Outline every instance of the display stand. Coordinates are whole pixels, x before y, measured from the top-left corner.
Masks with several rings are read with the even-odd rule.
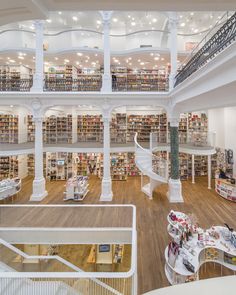
[[[9,197],[13,196],[19,192],[20,192],[21,188],[21,179],[17,178],[13,178],[15,179],[10,179],[2,180],[0,183],[0,200],[3,200]]]
[[[165,267],[165,273],[168,280],[171,285],[183,283],[200,279],[199,278],[199,270],[202,264],[209,262],[215,262],[220,264],[233,271],[236,271],[236,232],[230,231],[228,228],[220,226],[215,226],[204,231],[197,224],[193,224],[190,218],[185,213],[171,211],[167,218],[169,224],[168,227],[168,231],[173,240],[165,250],[165,258],[166,262]]]
[[[236,184],[231,183],[231,180],[229,179],[222,179],[219,178],[215,179],[215,191],[222,197],[226,199],[231,201],[236,202]],[[234,181],[235,183],[235,180]]]
[[[89,191],[88,188],[89,186],[88,181],[88,177],[86,176],[78,176],[68,179],[68,180],[66,184],[66,192],[63,193],[65,194],[64,201],[70,200],[79,201],[83,201]]]
[[[117,244],[113,245],[107,244],[100,244],[96,245],[92,245],[89,256],[88,255],[87,263],[91,263],[95,264],[95,266],[96,270],[98,265],[109,265],[112,267],[112,271],[114,269],[114,265],[122,263],[124,254],[124,245],[122,244]]]

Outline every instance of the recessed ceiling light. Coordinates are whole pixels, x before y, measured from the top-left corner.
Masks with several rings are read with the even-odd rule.
[[[7,57],[8,60],[10,60],[10,57]]]
[[[134,26],[137,24],[135,22],[131,22],[131,25]]]
[[[184,22],[180,24],[181,27],[185,27],[185,23]]]
[[[158,19],[154,18],[151,20],[155,23],[158,21],[156,20]]]
[[[190,15],[193,16],[194,14],[194,12],[191,12]]]
[[[14,63],[15,63],[15,60],[10,59],[9,62]]]
[[[70,60],[66,59],[64,59],[65,64],[66,63],[70,62]]]
[[[96,53],[95,56],[96,57],[99,55]]]
[[[194,33],[198,33],[198,31],[200,30],[196,29],[195,28]]]
[[[22,56],[18,56],[18,59],[24,60],[24,57]]]
[[[73,16],[72,18],[74,21],[78,21],[78,17],[77,16]]]
[[[83,53],[79,53],[81,52],[77,53],[78,56],[83,56]]]
[[[26,65],[26,67],[29,67],[29,65]]]
[[[140,65],[144,65],[144,62],[140,62]]]
[[[77,60],[76,65],[79,65],[81,63],[78,61]]]
[[[117,22],[119,20],[117,18],[113,18],[113,22]]]
[[[155,57],[154,60],[159,60],[159,57]]]
[[[85,60],[86,63],[88,63],[88,60]]]
[[[97,20],[96,24],[97,23],[99,26],[101,24],[101,20]]]
[[[139,60],[138,58],[138,62],[141,62],[140,58]]]
[[[161,60],[162,61],[166,60],[162,57]]]
[[[180,15],[181,20],[183,17],[183,15]]]
[[[132,20],[133,21],[136,19],[133,17]]]
[[[128,18],[131,18],[130,14],[129,16],[128,14]]]
[[[53,58],[56,60],[58,60],[58,57]]]
[[[45,20],[49,23],[51,23],[53,21],[50,19]]]
[[[60,11],[57,13],[60,15],[63,13]]]

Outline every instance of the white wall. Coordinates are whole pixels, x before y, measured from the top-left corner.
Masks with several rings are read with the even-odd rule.
[[[221,148],[228,149],[232,149],[234,154],[234,174],[236,177],[236,107],[231,107],[233,108],[226,108],[216,109],[210,110],[208,111],[209,131],[215,131],[216,133],[216,146]]]

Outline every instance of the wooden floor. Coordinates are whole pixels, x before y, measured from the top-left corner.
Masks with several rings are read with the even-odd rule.
[[[168,286],[164,271],[164,250],[170,239],[166,231],[167,223],[166,216],[171,209],[195,214],[200,224],[204,229],[214,224],[223,225],[225,222],[236,229],[236,204],[219,197],[213,190],[207,190],[207,178],[196,178],[196,184],[193,184],[189,181],[182,182],[183,186],[183,194],[185,202],[178,204],[170,204],[167,199],[166,195],[167,191],[167,185],[163,185],[158,188],[154,194],[154,200],[149,200],[140,190],[140,177],[131,177],[126,181],[117,181],[113,182],[113,189],[114,197],[112,203],[117,204],[134,204],[137,208],[138,253],[138,274],[139,294],[161,287]],[[64,181],[47,183],[48,196],[41,202],[44,204],[63,203]],[[99,200],[101,184],[98,178],[94,177],[90,179],[90,191],[83,203],[95,204],[100,203]],[[28,203],[32,189],[32,179],[28,178],[23,181],[23,188],[19,196],[14,199],[14,203]],[[209,277],[221,274],[219,268],[213,265],[201,270],[201,277]],[[225,270],[223,274],[233,274]]]

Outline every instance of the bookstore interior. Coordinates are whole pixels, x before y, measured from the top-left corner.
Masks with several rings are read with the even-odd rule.
[[[0,294],[15,295],[18,285],[24,294],[37,295],[36,281],[47,295],[61,294],[110,295],[173,294],[167,292],[157,293],[160,288],[182,284],[193,284],[214,278],[232,277],[235,285],[236,261],[236,144],[235,62],[236,16],[235,11],[188,11],[178,12],[136,11],[79,11],[61,7],[61,11],[45,0],[44,7],[37,14],[33,4],[29,9],[31,17],[19,17],[19,21],[0,21],[0,243]],[[136,236],[128,237],[131,226],[125,228],[123,220],[130,219],[125,215],[101,213],[95,206],[123,206],[132,204],[136,208],[138,247],[136,251],[133,242]],[[85,208],[81,215],[61,213],[60,217],[56,216],[56,207]],[[47,209],[51,210],[49,214],[51,226],[46,234],[38,229]],[[83,273],[78,281],[73,276],[66,281],[57,273],[64,272]],[[11,228],[7,226],[7,209],[17,208]],[[220,91],[216,85],[207,88],[208,79],[223,79]],[[220,49],[216,40],[223,32],[227,32],[227,42]],[[33,277],[34,272],[44,274],[54,272],[58,285],[53,281],[52,276]],[[13,272],[26,273],[21,279],[25,281],[16,284]],[[69,228],[58,237],[52,230],[53,226],[60,231],[64,226]],[[113,229],[98,224],[101,218],[108,220]],[[31,209],[37,216],[30,226]],[[80,234],[74,232],[78,222],[81,230]],[[86,206],[94,206],[90,213],[86,213]],[[28,235],[27,230],[33,229],[35,223],[35,232]],[[119,239],[116,232],[120,226],[121,232]],[[23,234],[17,233],[13,222]],[[234,81],[228,73],[234,73]],[[44,8],[49,12],[44,16]],[[18,216],[17,210],[24,212]]]

